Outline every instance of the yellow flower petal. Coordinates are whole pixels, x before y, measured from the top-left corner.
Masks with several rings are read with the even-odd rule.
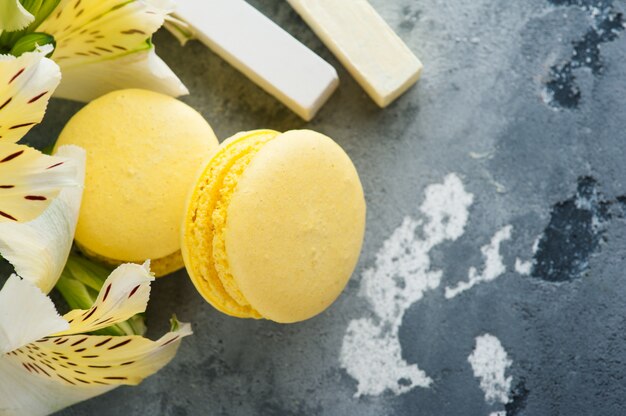
[[[0,357],[0,415],[5,416],[45,416],[71,405],[107,392],[118,386],[111,385],[73,386],[60,383],[51,378],[27,371],[24,365],[12,356],[5,355]]]
[[[92,332],[126,320],[135,315],[145,311],[150,293],[150,283],[154,280],[147,263],[142,266],[135,264],[123,264],[114,270],[104,283],[98,297],[91,308],[87,310],[74,310],[63,316],[70,324],[70,328],[55,335],[72,334],[87,332]]]
[[[25,415],[36,416],[49,414],[76,403],[104,393],[122,384],[137,384],[163,367],[175,356],[182,338],[192,333],[189,324],[177,324],[173,330],[154,342],[140,336],[101,336],[68,334],[77,331],[101,328],[145,310],[149,295],[149,284],[153,279],[147,263],[143,266],[131,264],[121,266],[113,272],[106,281],[93,307],[86,311],[74,311],[67,315],[71,321],[71,325],[57,314],[51,301],[30,283],[13,276],[0,293],[0,351],[7,352],[0,355],[0,414],[10,416]],[[62,335],[45,336],[51,333]]]
[[[54,93],[56,97],[88,102],[111,91],[127,88],[138,88],[150,90],[175,97],[188,94],[188,90],[163,60],[157,56],[153,46],[152,48],[121,56],[115,59],[104,60],[70,68],[63,68],[63,81]]]
[[[138,336],[117,337],[76,335],[64,337],[45,338],[5,355],[0,356],[0,414],[10,416],[30,416],[47,415],[71,405],[107,392],[123,384],[135,385],[164,367],[175,355],[183,337],[192,334],[189,324],[183,324],[176,330],[168,333],[157,341],[152,341]]]
[[[163,7],[162,2],[139,0],[62,0],[51,16],[36,30],[53,35],[57,43],[54,58],[64,69],[70,67],[113,58],[141,49],[147,49],[146,40],[162,25],[165,17],[172,10]]]
[[[181,324],[178,330],[167,333],[156,342],[139,336],[112,336],[74,335],[45,338],[9,353],[10,358],[19,361],[29,371],[70,386],[117,385],[122,384],[135,385],[165,366],[175,355],[182,338],[192,333],[189,324]]]
[[[85,154],[84,150],[75,146],[62,146],[57,153],[58,160],[64,160],[68,166],[72,165],[75,172],[73,180],[76,186],[65,188],[45,211],[34,220],[23,223],[18,223],[11,221],[0,223],[0,254],[13,264],[17,273],[23,278],[30,281],[39,287],[44,293],[48,293],[55,285],[65,265],[72,243],[78,217],[82,195],[82,186],[84,181],[85,159]]]
[[[163,23],[165,18],[173,9],[173,2],[169,0],[63,0],[51,15],[37,30],[54,35],[57,43],[53,58],[61,66],[63,73],[63,81],[54,96],[87,102],[111,91],[124,88],[141,88],[176,96],[188,94],[188,90],[165,63],[154,52],[154,47],[149,41],[152,35]]]
[[[63,158],[47,156],[32,148],[25,146],[0,142],[0,222],[17,221],[22,222],[32,220],[41,214],[64,187],[77,186],[77,180],[76,165]]]
[[[46,45],[37,51],[26,53],[17,58],[9,55],[0,55],[0,142],[18,142],[33,126],[41,121],[44,115],[48,101],[61,79],[60,70],[56,63],[44,56],[52,51],[51,45]]]
[[[4,31],[16,31],[24,28],[34,21],[34,16],[25,9],[21,4],[19,0],[4,0],[0,2],[0,33]]]

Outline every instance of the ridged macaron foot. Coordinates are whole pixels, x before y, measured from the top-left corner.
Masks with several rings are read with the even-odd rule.
[[[281,133],[269,129],[239,133],[222,143],[202,172],[188,199],[182,231],[182,255],[190,277],[201,295],[218,310],[233,316],[245,318],[264,318],[283,323],[306,320],[320,313],[333,303],[348,282],[358,259],[364,235],[366,207],[361,184],[356,170],[347,154],[331,138],[310,130],[298,130]]]
[[[112,92],[93,101],[78,112],[65,126],[55,146],[73,144],[85,148],[87,155],[85,188],[75,237],[78,247],[86,254],[96,259],[112,265],[128,262],[141,263],[147,259],[151,259],[152,269],[158,277],[184,267],[180,251],[180,226],[187,194],[199,171],[219,144],[210,126],[199,113],[184,103],[168,96],[144,90],[133,89]]]

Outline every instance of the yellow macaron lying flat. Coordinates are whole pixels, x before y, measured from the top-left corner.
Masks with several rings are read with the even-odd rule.
[[[85,189],[75,237],[78,246],[88,255],[111,264],[152,260],[151,267],[157,276],[165,275],[184,266],[180,252],[180,226],[187,195],[198,173],[218,144],[212,129],[200,114],[185,104],[168,96],[148,91],[135,89],[117,91],[101,97],[87,105],[70,120],[60,135],[56,146],[72,144],[85,148],[87,155]]]
[[[264,318],[283,323],[302,321],[321,313],[338,297],[352,274],[360,253],[364,233],[366,208],[362,188],[356,170],[346,153],[330,138],[310,130],[299,130],[282,133],[270,130],[257,130],[237,134],[224,142],[211,158],[190,195],[186,208],[182,234],[182,255],[192,281],[203,297],[217,309],[232,316],[250,318]]]

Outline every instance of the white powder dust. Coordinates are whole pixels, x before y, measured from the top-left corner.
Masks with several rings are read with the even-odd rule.
[[[501,343],[495,336],[489,334],[485,334],[477,337],[474,351],[469,355],[468,360],[473,370],[474,376],[480,380],[480,387],[483,391],[485,396],[485,401],[489,404],[501,403],[505,404],[509,402],[509,394],[511,387],[512,377],[505,374],[507,370],[513,363],[509,358]]]
[[[478,283],[491,281],[496,279],[506,271],[506,267],[500,254],[500,247],[503,242],[510,239],[513,227],[511,225],[507,225],[495,233],[490,243],[482,247],[481,249],[485,262],[483,270],[480,275],[475,267],[471,267],[468,272],[468,281],[460,282],[454,288],[446,287],[445,292],[446,299],[450,299],[471,288]]]
[[[519,258],[516,258],[515,265],[514,267],[516,272],[521,275],[527,276],[531,274],[533,263],[533,261],[524,261]]]
[[[532,268],[534,264],[534,259],[532,259],[525,261],[520,258],[516,258],[515,264],[514,268],[517,273],[524,276],[529,276],[532,272]],[[541,235],[534,240],[532,248],[532,253],[533,257],[537,252],[539,247],[540,238],[541,240]]]
[[[363,272],[359,295],[367,300],[374,315],[353,320],[349,323],[340,352],[340,364],[358,383],[356,395],[379,395],[386,391],[390,391],[397,395],[417,387],[428,387],[432,381],[416,364],[409,364],[403,359],[398,333],[405,311],[423,297],[424,292],[437,288],[440,284],[442,272],[438,270],[431,270],[429,253],[432,248],[444,242],[457,240],[464,232],[473,198],[472,194],[466,192],[458,175],[449,174],[442,184],[429,185],[425,191],[425,199],[420,208],[424,218],[416,219],[407,216],[402,223],[383,244],[376,256],[375,265]]]

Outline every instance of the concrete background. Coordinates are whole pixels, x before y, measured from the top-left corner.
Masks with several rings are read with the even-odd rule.
[[[342,84],[313,122],[306,124],[198,42],[181,48],[169,34],[161,31],[155,38],[158,52],[193,92],[183,100],[202,112],[222,140],[240,130],[312,128],[333,137],[353,159],[361,175],[368,203],[368,224],[364,248],[357,270],[341,298],[321,317],[290,326],[231,318],[214,311],[195,291],[184,271],[155,282],[147,316],[153,338],[165,330],[171,313],[193,324],[195,335],[185,340],[174,362],[136,388],[123,387],[107,395],[62,411],[60,415],[404,415],[549,415],[626,414],[626,330],[625,309],[626,223],[624,219],[626,157],[626,39],[622,15],[626,2],[615,0],[392,0],[371,0],[372,4],[423,61],[425,69],[420,83],[386,110],[379,110],[287,4],[282,0],[256,0],[250,2],[336,67]],[[340,353],[350,322],[373,313],[359,290],[364,270],[375,266],[376,256],[406,215],[421,221],[426,217],[420,210],[426,187],[440,183],[452,172],[474,198],[462,236],[429,250],[431,269],[441,271],[441,283],[405,309],[398,331],[402,359],[424,371],[432,381],[429,387],[415,387],[397,395],[392,391],[355,397],[358,382],[341,364]],[[489,333],[498,339],[508,358],[506,400],[488,401],[468,361],[478,336]],[[484,268],[481,250],[498,230],[511,224],[511,236],[497,251],[506,271],[452,299],[445,299],[444,288],[467,279],[469,267]],[[80,104],[53,100],[44,123],[27,136],[26,141],[40,146],[52,141]],[[516,271],[515,260],[530,261],[530,275]]]

